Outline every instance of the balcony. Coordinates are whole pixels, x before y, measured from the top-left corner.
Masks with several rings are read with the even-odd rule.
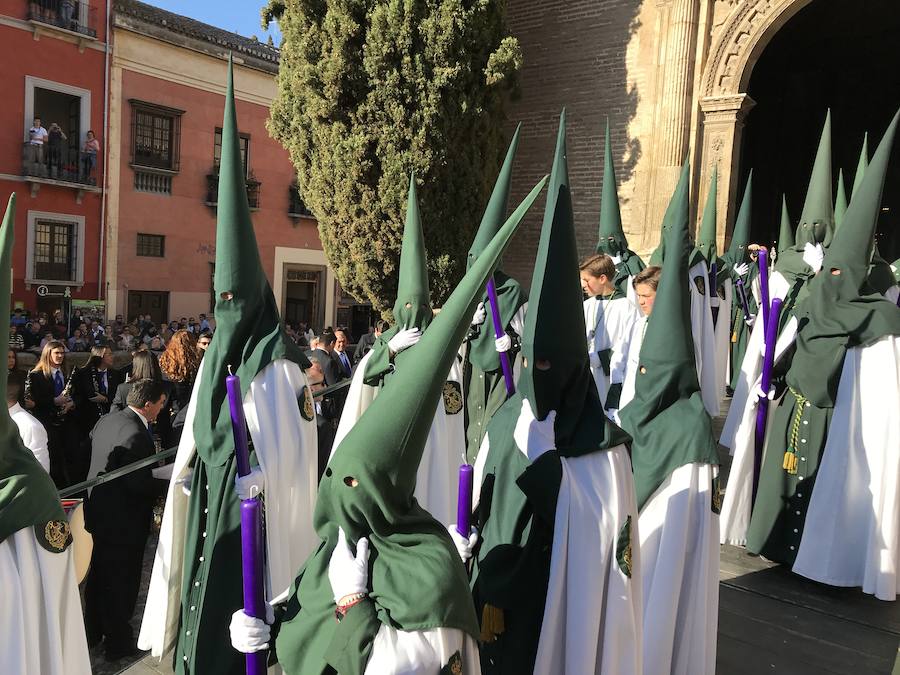
[[[34,146],[26,141],[23,145],[23,165],[22,174],[26,182],[31,183],[31,197],[37,196],[41,185],[46,184],[78,188],[76,203],[81,203],[84,192],[100,192],[97,176],[97,154],[81,152],[72,147],[64,147],[53,150],[47,144]]]
[[[261,182],[255,179],[252,172],[246,181],[247,197],[250,210],[253,211],[260,209],[260,200]],[[217,205],[219,177],[217,173],[207,174],[207,190],[205,204],[213,208]]]
[[[28,0],[28,6],[27,19],[33,24],[50,27],[55,30],[73,34],[82,39],[97,40],[97,9],[90,7],[89,2],[77,0]]]

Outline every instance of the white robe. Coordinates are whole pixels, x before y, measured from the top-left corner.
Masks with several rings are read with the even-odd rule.
[[[643,589],[643,667],[646,674],[693,675],[714,675],[717,635],[719,574],[719,516],[712,511],[713,483],[719,469],[713,465],[693,463],[677,468],[646,502],[640,513],[639,524]]]
[[[692,333],[695,351],[695,360],[704,406],[712,418],[719,414],[719,406],[724,394],[724,383],[718,376],[716,369],[716,352],[715,337],[710,304],[709,274],[705,261],[701,261],[689,269],[689,281],[691,304],[691,319]],[[697,277],[703,277],[706,292],[701,294],[693,280]]]
[[[455,523],[458,497],[458,471],[464,457],[466,445],[463,410],[453,415],[446,412],[443,396],[438,404],[417,474],[415,496],[420,505],[442,524]],[[369,351],[359,363],[352,379],[332,447],[331,456],[335,453],[341,442],[376,397],[380,389],[363,383],[363,376],[367,362],[373,352]],[[460,384],[461,402],[465,402],[465,393],[462,389],[462,370],[458,358],[454,360],[446,380]]]
[[[544,675],[641,675],[642,637],[641,566],[636,502],[630,458],[625,447],[620,445],[608,450],[570,458],[562,458],[562,477],[556,509],[549,581],[534,672]],[[631,578],[626,576],[617,563],[617,544],[621,528],[631,516]]]
[[[633,325],[631,337],[628,342],[624,362],[624,373],[620,376],[623,384],[619,408],[606,411],[608,416],[619,425],[620,422],[620,412],[635,396],[635,381],[637,372],[640,366],[639,358],[642,342],[647,324],[647,316],[639,316]]]
[[[900,407],[900,336],[887,336],[870,345],[847,350],[834,409],[797,557],[793,567],[795,573],[834,586],[858,587],[882,600],[893,601],[897,597],[900,566]]]
[[[260,467],[265,477],[266,567],[267,598],[277,596],[291,585],[300,567],[320,542],[312,525],[317,489],[317,441],[315,421],[303,420],[296,400],[307,381],[299,365],[289,360],[277,360],[266,366],[252,381],[243,403],[246,419]],[[175,646],[179,627],[185,529],[189,499],[175,481],[188,475],[190,463],[196,453],[193,425],[205,362],[201,362],[186,417],[169,488],[138,645],[160,659]]]
[[[884,297],[896,305],[900,305],[898,302],[898,298],[900,298],[900,287],[895,285],[885,290]]]
[[[751,349],[755,349],[759,353],[762,331],[756,331],[754,325],[754,331],[748,344],[745,366],[729,414],[728,422],[734,414],[734,430],[728,439],[731,445],[727,445],[724,431],[720,442],[732,449],[733,461],[730,470],[720,518],[720,542],[743,546],[746,542],[751,513],[752,491],[755,444],[756,412],[759,398],[751,393],[761,381],[762,357],[749,361]],[[776,343],[774,358],[776,363],[796,338],[797,320],[793,317],[784,328]],[[735,407],[738,391],[742,390],[744,403],[740,409]],[[772,412],[777,405],[777,401],[770,401],[767,423],[771,424]],[[754,334],[758,338],[754,344]]]
[[[91,669],[81,605],[73,560],[73,546],[61,553],[50,553],[38,543],[33,527],[26,527],[9,536],[0,545],[0,661],[0,673],[7,675],[89,675]]]
[[[365,670],[365,675],[433,675],[441,669],[457,651],[461,654],[462,672],[468,675],[481,675],[478,646],[474,639],[459,629],[442,628],[408,632],[395,629],[383,623],[374,639],[371,655]]]
[[[587,348],[590,353],[597,353],[607,349],[611,349],[610,368],[610,375],[606,375],[601,367],[591,369],[601,402],[605,404],[610,384],[621,383],[625,369],[624,364],[627,358],[627,348],[635,321],[640,317],[640,310],[626,298],[618,298],[614,300],[602,300],[591,296],[583,302],[583,307],[587,336]]]
[[[726,386],[730,381],[729,363],[730,349],[730,342],[732,330],[731,321],[733,309],[733,289],[731,279],[726,279],[723,284],[724,298],[719,298],[717,293],[711,296],[711,307],[718,307],[718,312],[714,327],[715,361],[716,374],[720,387],[720,400]],[[726,274],[722,270],[718,274]]]

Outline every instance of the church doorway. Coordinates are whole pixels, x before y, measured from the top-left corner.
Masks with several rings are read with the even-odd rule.
[[[870,158],[900,102],[900,20],[896,0],[814,0],[787,21],[765,47],[752,72],[746,92],[755,104],[747,115],[742,140],[740,170],[736,193],[738,202],[751,167],[754,171],[753,241],[770,244],[777,237],[780,223],[782,192],[786,195],[791,220],[798,223],[822,125],[829,106],[832,112],[832,136],[833,190],[836,195],[839,168],[843,170],[848,200],[865,132],[869,132]],[[900,256],[900,152],[896,148],[886,182],[878,230],[879,244],[883,257],[890,261]]]

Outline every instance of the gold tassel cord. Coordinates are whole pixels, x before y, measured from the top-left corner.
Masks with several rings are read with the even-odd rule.
[[[796,405],[793,419],[791,424],[790,431],[789,444],[784,455],[783,464],[783,468],[789,475],[796,475],[798,470],[797,448],[799,444],[799,436],[802,419],[807,400],[804,396],[794,389],[789,386],[789,390],[796,400]]]

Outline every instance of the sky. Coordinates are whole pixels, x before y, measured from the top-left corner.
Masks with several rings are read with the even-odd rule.
[[[260,25],[260,11],[266,0],[142,0],[147,3],[169,11],[174,12],[247,37],[255,35],[264,43],[270,33],[277,47],[280,40],[280,35],[274,22],[267,33]]]

